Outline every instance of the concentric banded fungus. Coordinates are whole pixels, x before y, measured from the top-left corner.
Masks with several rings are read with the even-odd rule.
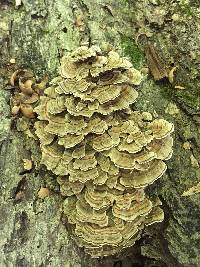
[[[131,111],[130,104],[136,101],[138,94],[133,86],[139,84],[142,78],[140,72],[134,69],[129,61],[112,51],[104,55],[98,47],[81,47],[62,59],[61,76],[53,80],[45,91],[45,95],[40,98],[40,103],[34,110],[38,115],[38,120],[35,124],[36,133],[41,143],[42,162],[47,168],[57,175],[62,195],[67,196],[64,205],[64,213],[73,229],[74,236],[78,245],[84,247],[85,251],[95,257],[111,255],[119,252],[124,248],[131,246],[140,237],[141,230],[146,226],[163,220],[163,213],[160,207],[161,203],[146,196],[144,190],[147,186],[162,176],[166,169],[165,160],[169,159],[172,153],[172,139],[170,135],[173,130],[173,125],[163,119],[152,120],[152,114],[145,112]]]

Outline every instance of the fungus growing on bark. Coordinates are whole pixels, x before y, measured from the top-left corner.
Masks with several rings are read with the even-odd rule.
[[[54,173],[60,186],[61,195],[66,196],[63,207],[64,213],[72,227],[74,237],[78,245],[82,247],[93,257],[112,255],[132,245],[139,239],[142,229],[146,226],[163,220],[163,212],[160,206],[161,202],[145,195],[145,188],[163,175],[166,169],[165,160],[169,159],[172,153],[172,139],[170,135],[173,130],[173,125],[163,119],[153,119],[152,115],[147,112],[132,111],[130,105],[136,101],[138,94],[134,86],[140,84],[142,77],[139,71],[135,70],[130,62],[113,51],[106,53],[101,52],[100,48],[94,46],[90,48],[80,47],[62,59],[60,76],[54,79],[41,97],[39,104],[34,110],[39,119],[35,123],[35,132],[39,139],[42,156],[41,164]]]
[[[12,108],[11,111],[14,116],[19,115],[20,113],[25,117],[30,119],[35,118],[35,114],[33,110],[35,104],[39,99],[39,95],[41,94],[41,90],[46,86],[47,82],[47,78],[43,79],[40,83],[36,83],[34,76],[33,78],[33,73],[29,70],[23,69],[19,69],[14,72],[11,77],[10,82],[14,89],[14,93],[11,98],[11,104]]]

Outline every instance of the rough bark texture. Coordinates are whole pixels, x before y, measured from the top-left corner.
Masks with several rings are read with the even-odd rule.
[[[200,181],[200,170],[198,166],[200,162],[200,82],[199,78],[200,62],[200,54],[197,47],[200,42],[200,7],[197,0],[188,0],[169,1],[161,0],[78,0],[74,1],[70,0],[22,0],[20,6],[15,6],[18,2],[2,0],[0,4],[0,155],[1,206],[0,211],[0,267],[57,266],[75,267],[82,266],[185,266],[196,267],[200,266],[200,231],[199,224],[200,202],[200,194],[188,197],[181,197],[182,192]],[[178,66],[174,73],[174,80],[172,84],[167,80],[155,82],[152,76],[146,79],[139,90],[140,95],[135,107],[140,110],[156,112],[175,124],[175,141],[173,158],[167,163],[168,169],[166,174],[150,188],[151,192],[160,196],[166,216],[163,224],[158,224],[146,230],[141,240],[121,256],[94,261],[77,248],[62,221],[61,207],[63,199],[58,192],[52,191],[50,196],[42,200],[37,198],[37,193],[40,187],[44,186],[51,187],[52,179],[33,171],[27,174],[23,174],[22,159],[31,157],[24,145],[23,136],[15,129],[15,121],[11,118],[9,105],[10,91],[6,90],[10,74],[17,68],[26,67],[31,68],[40,79],[46,74],[51,78],[56,75],[59,62],[61,56],[82,44],[97,44],[104,49],[115,48],[132,60],[134,66],[139,69],[146,67],[145,54],[147,42],[155,45],[157,53],[162,56],[165,67]],[[16,196],[19,192],[23,192],[22,197],[17,200]],[[9,63],[12,58],[16,60],[15,64]],[[176,85],[185,87],[179,90]],[[189,142],[189,147],[182,144]]]

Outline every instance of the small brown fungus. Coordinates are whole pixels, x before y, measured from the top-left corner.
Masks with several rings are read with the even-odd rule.
[[[32,84],[33,86],[33,81],[31,80],[25,80],[24,83],[22,79],[19,79],[19,87],[22,93],[29,95],[30,95],[33,93]]]
[[[13,115],[17,115],[18,114],[20,110],[20,106],[14,105],[11,110],[11,112]]]
[[[155,119],[149,112],[132,111],[130,105],[136,101],[138,93],[135,87],[140,84],[142,77],[141,73],[133,68],[131,63],[114,51],[102,52],[99,47],[94,46],[90,47],[83,46],[70,53],[62,59],[60,76],[52,80],[49,87],[44,90],[44,95],[40,96],[39,105],[33,110],[27,105],[22,111],[25,116],[33,117],[33,111],[38,115],[37,120],[34,125],[35,133],[38,137],[42,156],[41,163],[57,176],[61,194],[66,197],[63,206],[64,214],[71,225],[73,234],[77,244],[93,257],[101,257],[115,254],[132,245],[139,239],[144,227],[163,220],[164,216],[160,207],[161,202],[146,195],[145,188],[163,175],[166,169],[165,161],[171,157],[173,144],[171,134],[173,130],[173,124],[159,118]],[[164,70],[156,78],[164,77],[166,74]],[[38,194],[43,196],[44,189],[41,188]]]
[[[20,106],[20,110],[23,115],[24,116],[28,118],[33,118],[35,117],[35,113],[33,111],[33,107],[31,105],[27,104],[21,104]]]
[[[174,81],[174,72],[176,71],[177,67],[176,65],[175,67],[174,67],[169,71],[168,76],[169,82],[172,84]]]
[[[12,86],[15,86],[18,82],[19,84],[19,80],[23,78],[24,79],[29,80],[27,79],[33,78],[33,74],[32,71],[25,69],[19,69],[15,71],[12,75],[10,79],[10,82]]]
[[[32,72],[28,70],[24,69],[19,69],[14,72],[11,77],[10,82],[13,87],[14,85],[14,92],[11,98],[11,107],[12,105],[11,111],[13,115],[17,115],[20,113],[24,116],[28,118],[35,118],[35,114],[33,110],[35,103],[39,100],[39,96],[40,94],[35,90],[39,88],[43,88],[46,85],[47,81],[39,83],[36,83],[35,79]]]
[[[41,199],[43,199],[49,196],[50,194],[50,192],[48,188],[42,187],[41,187],[37,194],[37,196]]]

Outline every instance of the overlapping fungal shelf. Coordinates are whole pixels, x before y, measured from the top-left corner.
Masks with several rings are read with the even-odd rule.
[[[147,112],[132,111],[130,105],[136,101],[138,93],[134,87],[140,84],[142,78],[140,72],[133,68],[131,63],[114,51],[105,54],[97,47],[80,47],[62,59],[61,70],[61,76],[55,78],[45,90],[45,95],[40,98],[40,104],[34,109],[38,116],[38,120],[35,124],[36,133],[40,141],[42,156],[42,163],[57,176],[61,194],[67,197],[64,202],[64,213],[72,227],[74,237],[78,245],[82,247],[93,257],[112,255],[119,252],[123,249],[133,245],[140,236],[142,229],[146,226],[163,220],[164,214],[160,207],[161,203],[158,198],[149,197],[145,195],[145,188],[163,175],[166,169],[165,161],[171,157],[173,140],[170,135],[173,130],[173,125],[163,119],[153,119],[151,114]]]

